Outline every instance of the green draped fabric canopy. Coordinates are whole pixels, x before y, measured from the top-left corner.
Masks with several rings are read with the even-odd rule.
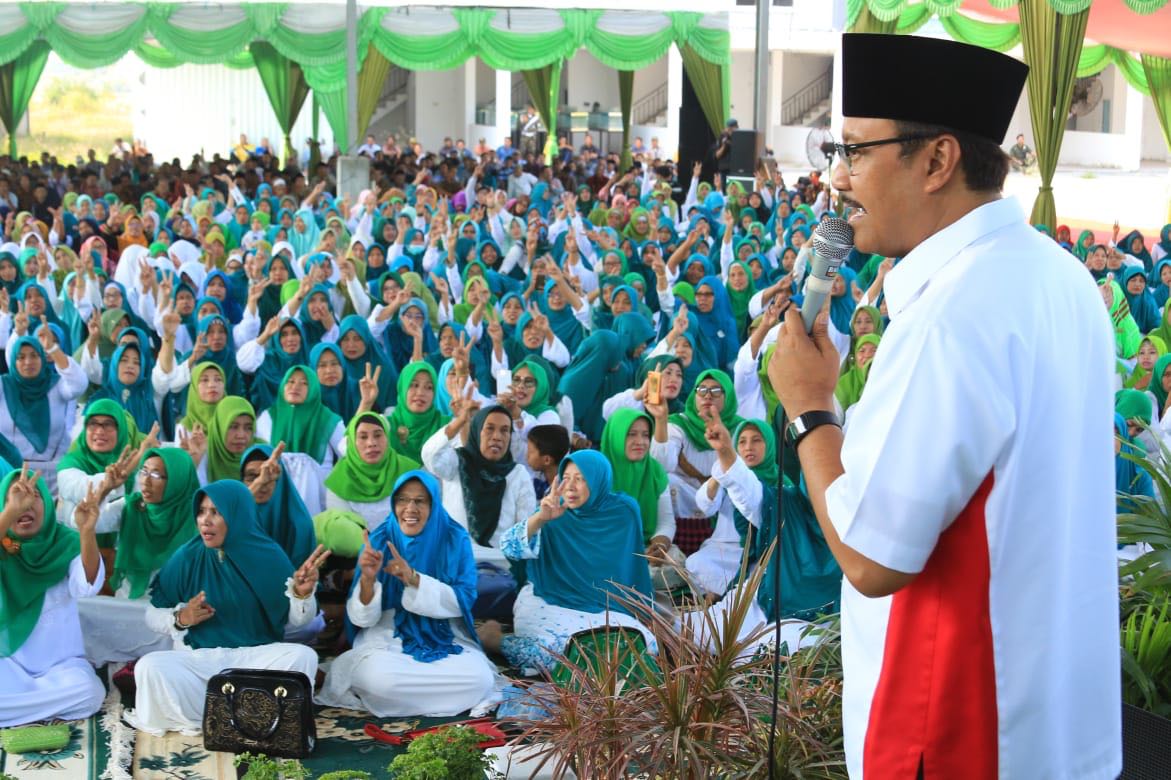
[[[156,2],[100,3],[26,2],[0,5],[0,96],[6,103],[0,118],[16,123],[39,75],[48,48],[73,67],[94,68],[110,65],[131,51],[153,67],[173,67],[182,63],[223,64],[238,68],[258,66],[282,128],[302,102],[305,86],[311,89],[338,139],[357,138],[366,128],[391,65],[415,71],[451,69],[476,56],[493,69],[523,72],[549,68],[549,87],[556,89],[559,65],[583,47],[602,63],[619,71],[635,71],[660,59],[672,44],[684,52],[685,69],[710,69],[724,93],[704,107],[712,124],[722,124],[727,114],[730,43],[727,13],[668,12],[588,9],[444,7],[418,6],[360,7],[357,28],[359,128],[345,127],[346,53],[345,5],[338,3],[232,3],[212,5]],[[550,122],[556,111],[556,94],[548,93]],[[694,81],[711,80],[711,74],[696,74]]]

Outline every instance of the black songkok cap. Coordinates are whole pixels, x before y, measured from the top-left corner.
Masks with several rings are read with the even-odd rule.
[[[904,35],[851,33],[843,35],[843,88],[842,111],[848,117],[882,118],[936,125],[971,134],[999,144],[1003,142],[1027,75],[1028,66],[1014,58],[986,48],[945,40]]]

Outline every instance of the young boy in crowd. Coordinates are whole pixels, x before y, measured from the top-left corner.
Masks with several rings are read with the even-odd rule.
[[[564,426],[553,424],[535,426],[528,432],[526,462],[533,474],[533,485],[539,502],[548,493],[550,486],[557,474],[560,463],[569,451],[570,445],[569,435]]]

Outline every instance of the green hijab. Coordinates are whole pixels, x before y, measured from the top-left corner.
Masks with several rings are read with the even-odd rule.
[[[777,443],[774,428],[763,421],[754,419],[743,419],[733,432],[732,437],[733,446],[735,447],[743,430],[747,427],[754,427],[761,435],[767,447],[763,459],[759,465],[751,468],[752,472],[766,485],[773,485],[777,483],[779,474],[777,460]]]
[[[106,467],[116,462],[126,447],[132,444],[132,436],[138,433],[136,425],[133,431],[127,415],[121,406],[111,399],[102,399],[90,403],[85,410],[83,418],[82,432],[76,437],[67,453],[58,464],[58,471],[71,468],[78,469],[91,476],[104,472]],[[85,426],[93,416],[109,416],[114,420],[118,430],[117,439],[111,451],[104,453],[98,453],[91,450],[86,441]]]
[[[421,467],[418,462],[398,453],[392,445],[394,441],[387,418],[375,412],[366,412],[353,417],[346,428],[347,449],[344,456],[333,468],[324,483],[327,488],[344,500],[362,503],[374,503],[389,496],[393,490],[394,483],[401,474]],[[382,458],[376,464],[368,464],[360,457],[356,440],[356,432],[359,422],[372,421],[380,425],[388,439],[388,446]]]
[[[434,368],[428,363],[421,361],[413,361],[406,365],[400,373],[397,382],[397,398],[395,407],[388,419],[390,430],[390,445],[394,450],[412,460],[421,462],[421,450],[423,445],[435,432],[449,423],[451,418],[441,413],[436,407],[434,393],[438,392],[438,380]],[[432,402],[425,411],[418,413],[410,411],[407,403],[408,391],[413,380],[420,372],[430,376],[434,390]]]
[[[201,400],[198,393],[199,380],[205,371],[212,370],[219,372],[226,382],[223,369],[217,364],[209,361],[197,364],[192,370],[187,395],[186,413],[180,423],[188,432],[192,432],[198,424],[206,432],[210,431],[216,408],[220,402],[210,403]]]
[[[216,406],[210,429],[207,432],[207,477],[209,482],[230,479],[237,480],[241,479],[240,455],[229,452],[226,447],[225,438],[232,423],[238,416],[245,415],[251,417],[254,423],[256,415],[252,405],[245,398],[237,396],[225,396]],[[245,446],[250,446],[258,440],[254,438]]]
[[[545,367],[530,358],[526,358],[516,366],[513,373],[523,367],[528,369],[533,375],[536,382],[536,386],[529,404],[523,410],[535,417],[554,407],[550,403],[551,386],[549,374]]]
[[[1159,413],[1162,414],[1166,407],[1167,401],[1167,394],[1163,389],[1161,380],[1164,374],[1171,365],[1171,354],[1167,354],[1159,358],[1154,365],[1152,378],[1148,386],[1148,390],[1154,395],[1157,401]]]
[[[649,414],[630,408],[622,408],[615,411],[606,424],[602,433],[600,449],[609,461],[613,469],[613,490],[627,495],[634,499],[639,507],[642,522],[643,544],[647,544],[656,532],[658,517],[658,499],[668,486],[668,479],[664,467],[649,455],[649,450],[640,461],[630,461],[625,454],[625,441],[631,427],[638,419],[645,419],[652,434],[655,425]]]
[[[14,555],[0,549],[0,657],[9,657],[18,651],[34,630],[41,614],[45,592],[68,576],[71,561],[80,554],[80,540],[77,532],[57,523],[53,500],[43,479],[38,479],[36,484],[42,500],[44,516],[42,527],[35,536],[29,539],[19,539],[11,529],[6,533],[8,538],[19,541],[20,551]],[[8,491],[12,483],[20,474],[19,469],[8,473],[0,482],[0,501],[6,504]]]
[[[835,391],[835,396],[841,405],[844,412],[859,401],[867,380],[869,372],[873,359],[864,366],[854,365],[839,378]],[[876,347],[880,344],[881,337],[876,334],[869,334],[859,338],[856,343],[855,350],[866,344],[871,344]]]
[[[1157,358],[1167,354],[1167,346],[1163,339],[1153,333],[1144,337],[1140,343],[1140,350],[1141,352],[1142,343],[1149,342],[1156,351]],[[1147,375],[1147,371],[1140,365],[1136,363],[1135,367],[1124,380],[1124,388],[1133,388]]]
[[[1142,336],[1137,324],[1130,312],[1129,306],[1120,286],[1115,281],[1105,279],[1099,282],[1099,286],[1109,285],[1112,293],[1112,302],[1108,311],[1115,331],[1116,349],[1116,356],[1124,360],[1132,358],[1136,355],[1141,342]]]
[[[737,259],[732,265],[741,267],[748,279],[748,286],[742,291],[735,290],[729,283],[725,283],[725,288],[731,302],[733,316],[736,322],[738,335],[742,339],[747,330],[749,306],[750,301],[756,292],[756,288],[751,269],[747,263]]]
[[[152,574],[161,569],[179,547],[194,537],[197,532],[193,510],[193,497],[200,487],[195,465],[188,453],[176,447],[151,448],[144,454],[142,463],[152,456],[160,458],[165,463],[166,483],[161,501],[156,504],[145,504],[141,491],[133,493],[127,500],[123,510],[114,566],[110,579],[111,588],[117,590],[124,578],[130,581],[130,599],[138,599],[146,592]]]
[[[702,372],[697,378],[695,384],[687,399],[684,412],[670,415],[669,421],[681,428],[690,442],[701,451],[707,451],[711,448],[705,437],[706,423],[697,411],[696,390],[705,379],[714,379],[724,391],[724,407],[721,413],[721,421],[729,431],[735,430],[743,420],[737,414],[738,404],[733,381],[726,372],[718,369],[709,369]]]
[[[322,401],[320,384],[315,372],[303,365],[294,365],[288,369],[281,381],[269,414],[272,420],[272,443],[285,442],[286,451],[307,454],[320,464],[324,460],[333,432],[341,422],[341,417],[325,406]],[[308,389],[305,400],[300,405],[292,405],[284,398],[284,387],[294,372],[301,372],[306,378]]]
[[[671,288],[674,296],[681,299],[691,307],[695,308],[695,291],[694,286],[687,282],[678,282]]]

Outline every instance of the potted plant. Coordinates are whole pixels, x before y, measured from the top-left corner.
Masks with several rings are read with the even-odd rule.
[[[716,640],[712,650],[698,643],[693,629],[629,594],[621,601],[649,628],[659,648],[655,658],[643,653],[625,633],[588,658],[561,656],[554,677],[560,685],[530,685],[529,694],[545,717],[518,721],[525,731],[515,742],[530,743],[529,754],[560,778],[572,770],[577,777],[604,780],[628,777],[667,778],[744,778],[769,776],[767,761],[772,706],[773,658],[770,650],[759,647],[772,631],[765,626],[740,636],[751,604],[755,597],[771,550],[751,575],[740,574],[743,585],[734,592],[717,628],[717,613],[704,602],[697,611],[699,621]],[[776,750],[776,778],[846,778],[841,722],[841,666],[836,621],[827,620],[818,643],[785,657],[780,668]]]
[[[395,780],[482,780],[489,776],[493,758],[478,747],[483,737],[474,730],[465,726],[451,726],[421,736],[411,741],[405,753],[395,757],[388,769]]]

